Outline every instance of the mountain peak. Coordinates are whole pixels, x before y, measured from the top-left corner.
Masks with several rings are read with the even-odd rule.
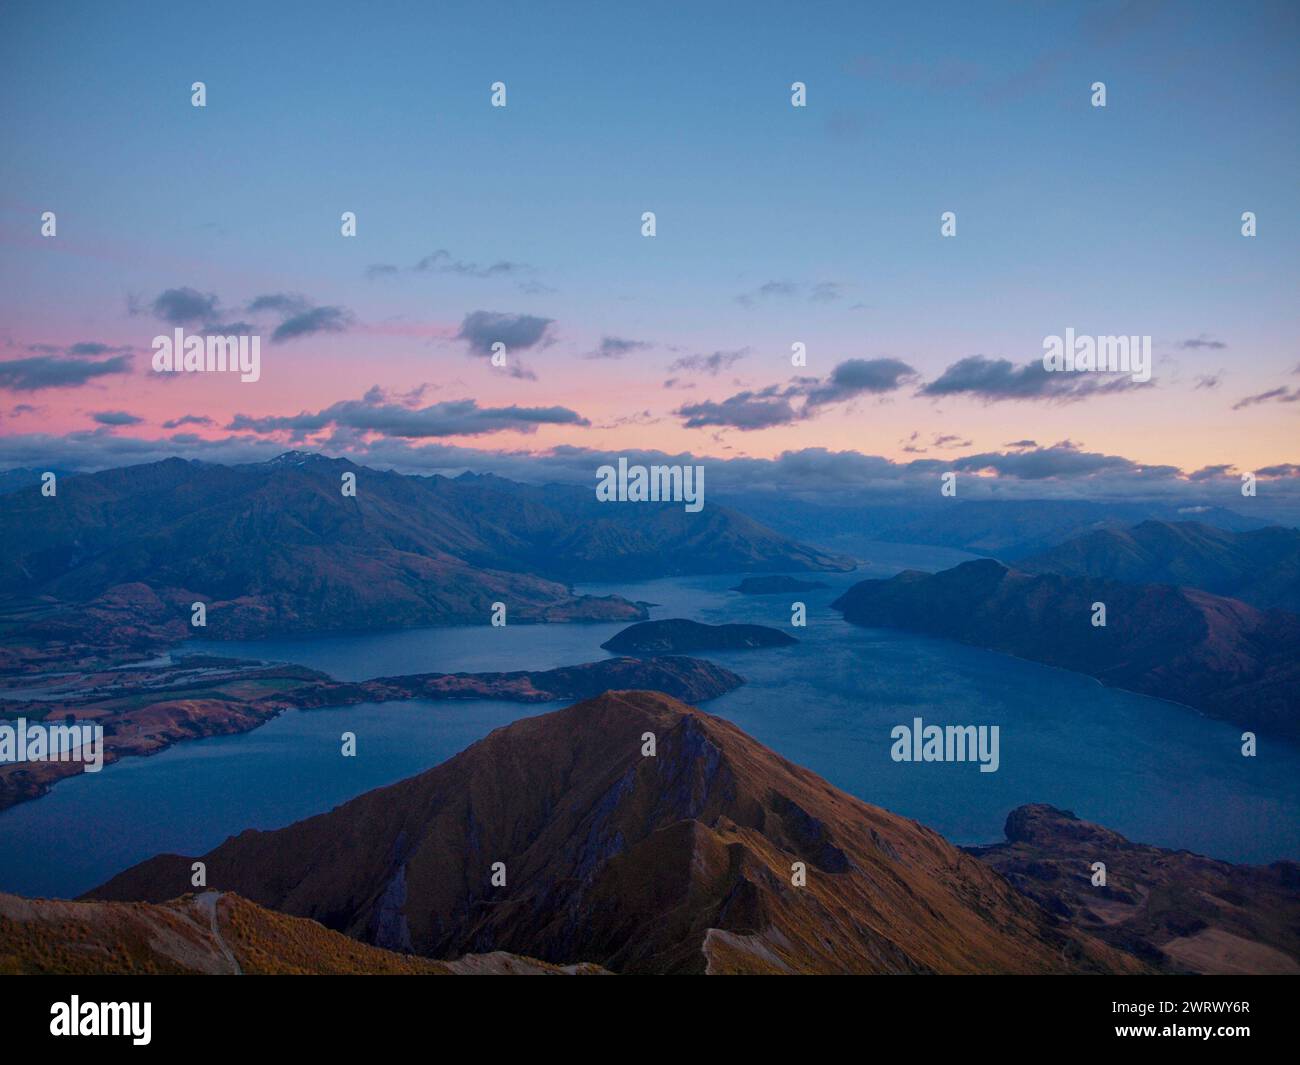
[[[330,465],[340,462],[347,463],[348,460],[334,458],[315,452],[300,450],[289,450],[267,461],[264,465],[275,466],[306,467],[312,465]]]
[[[1132,968],[1132,963],[1099,944],[1063,930],[984,866],[921,826],[856,799],[762,746],[734,725],[656,692],[617,691],[502,727],[439,767],[283,829],[236,835],[204,857],[212,885],[295,916],[309,917],[369,942],[438,958],[503,949],[557,963],[594,962],[618,972],[1042,972]],[[92,894],[100,899],[161,900],[185,890],[192,858],[162,855],[121,874]]]

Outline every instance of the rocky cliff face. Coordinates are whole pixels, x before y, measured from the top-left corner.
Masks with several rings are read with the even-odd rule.
[[[1005,972],[1132,971],[1142,967],[1135,959],[1061,925],[989,868],[916,823],[859,801],[766,749],[729,723],[652,692],[612,692],[557,712],[514,722],[437,768],[276,832],[243,832],[204,856],[210,884],[289,914],[307,917],[376,945],[396,945],[433,958],[506,949],[556,963],[592,962],[619,972]],[[91,894],[99,899],[166,899],[185,889],[191,858],[161,856],[128,870]]]
[[[1300,863],[1278,862],[1266,867],[1234,865],[1186,852],[1133,843],[1115,832],[1044,804],[1017,807],[1006,820],[1007,843],[968,849],[1008,878],[1014,886],[1072,924],[1166,971],[1208,973],[1300,973]],[[1105,865],[1105,884],[1094,883],[1094,863]]]

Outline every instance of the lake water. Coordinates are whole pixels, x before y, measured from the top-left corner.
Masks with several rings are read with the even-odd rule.
[[[705,705],[783,755],[869,802],[918,819],[960,845],[1000,840],[1007,812],[1025,802],[1046,801],[1142,841],[1250,863],[1300,857],[1300,748],[1264,736],[1255,759],[1240,756],[1239,728],[1162,701],[1103,688],[1089,678],[950,643],[846,624],[828,604],[859,579],[954,564],[953,552],[883,544],[868,551],[871,564],[854,574],[816,576],[831,588],[752,598],[729,591],[737,576],[717,576],[586,586],[578,590],[655,602],[651,616],[751,622],[789,628],[791,600],[807,603],[808,623],[795,647],[702,655],[746,677],[746,685]],[[202,853],[243,828],[277,828],[439,763],[500,725],[563,705],[412,701],[287,713],[251,733],[182,743],[150,758],[131,758],[58,784],[47,797],[0,812],[0,890],[47,896],[74,896],[139,860],[161,852]],[[599,646],[623,624],[456,628],[234,643],[192,642],[186,649],[301,663],[346,680],[418,672],[540,669],[604,658]],[[1000,728],[1000,769],[982,774],[975,763],[893,763],[889,730],[919,716],[928,724],[997,724]],[[340,757],[340,734],[357,733],[358,757]]]

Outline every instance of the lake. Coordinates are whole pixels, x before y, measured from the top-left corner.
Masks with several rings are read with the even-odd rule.
[[[943,641],[847,625],[828,604],[857,580],[954,564],[954,551],[876,544],[865,551],[870,564],[853,574],[814,575],[831,588],[750,598],[731,591],[739,576],[708,576],[582,586],[577,590],[654,602],[651,616],[751,622],[785,628],[801,641],[792,647],[702,655],[746,677],[746,685],[704,705],[772,748],[856,796],[923,822],[960,845],[998,841],[1008,811],[1025,802],[1049,802],[1140,841],[1256,864],[1300,855],[1300,748],[1263,736],[1257,758],[1241,757],[1239,728],[1159,700],[1104,688],[1090,678]],[[245,828],[279,827],[438,764],[500,725],[562,706],[485,701],[408,702],[289,712],[251,733],[182,743],[150,758],[131,758],[60,783],[46,797],[0,812],[0,890],[47,896],[74,896],[139,860],[160,852],[201,853]],[[238,642],[191,641],[184,649],[305,664],[345,680],[421,672],[541,669],[605,658],[598,645],[623,628],[623,624],[483,626]],[[894,763],[889,730],[916,717],[938,725],[995,724],[1000,728],[1000,769],[990,774],[969,763]],[[790,604],[796,597],[807,604],[807,628],[790,630]],[[358,757],[339,756],[343,731],[357,734]]]

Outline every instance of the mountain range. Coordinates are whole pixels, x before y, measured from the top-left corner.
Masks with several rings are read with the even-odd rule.
[[[901,502],[846,490],[817,497],[772,492],[722,496],[724,500],[786,535],[837,550],[865,552],[871,542],[920,544],[944,547],[1010,562],[1051,549],[1064,542],[1097,530],[1129,528],[1148,519],[1173,523],[1190,520],[1231,531],[1245,531],[1270,525],[1276,515],[1249,515],[1216,505],[1173,504],[1156,500],[1112,501],[1077,499],[953,499]]]
[[[1097,578],[1021,573],[991,559],[968,562],[936,574],[907,571],[886,580],[866,580],[855,585],[832,604],[850,622],[869,627],[897,628],[942,637],[1093,676],[1106,684],[1179,702],[1248,728],[1300,739],[1300,616],[1281,611],[1262,611],[1245,603],[1191,588],[1133,584]],[[1094,604],[1105,604],[1105,626],[1093,626]]]
[[[503,727],[438,767],[277,831],[244,831],[202,857],[210,886],[295,917],[308,918],[374,946],[440,959],[503,950],[557,964],[592,963],[619,973],[815,973],[1136,972],[1144,963],[1058,921],[986,865],[914,822],[862,802],[763,747],[731,724],[657,693],[625,690]],[[192,858],[163,854],[131,868],[89,894],[97,900],[163,902],[189,891]]]
[[[1094,531],[1019,561],[1016,567],[1028,573],[1058,573],[1074,577],[1106,578],[1134,583],[1186,586],[1237,599],[1264,609],[1276,608],[1300,613],[1300,529],[1275,526],[1243,531],[1218,528],[1198,522],[1147,521],[1129,529],[1109,528]]]
[[[729,509],[710,505],[694,515],[670,505],[599,503],[593,492],[572,486],[528,486],[491,476],[418,477],[374,470],[317,455],[291,451],[270,462],[228,467],[176,459],[60,479],[53,498],[32,487],[7,494],[0,516],[0,595],[48,604],[91,604],[124,588],[143,587],[186,623],[195,600],[207,604],[206,637],[244,638],[272,633],[400,627],[450,623],[487,623],[496,601],[507,605],[506,622],[643,619],[645,608],[615,596],[574,595],[568,583],[710,572],[853,569],[852,561],[796,543]],[[75,628],[81,613],[61,614],[51,624]],[[355,497],[341,494],[344,475],[355,477]]]

